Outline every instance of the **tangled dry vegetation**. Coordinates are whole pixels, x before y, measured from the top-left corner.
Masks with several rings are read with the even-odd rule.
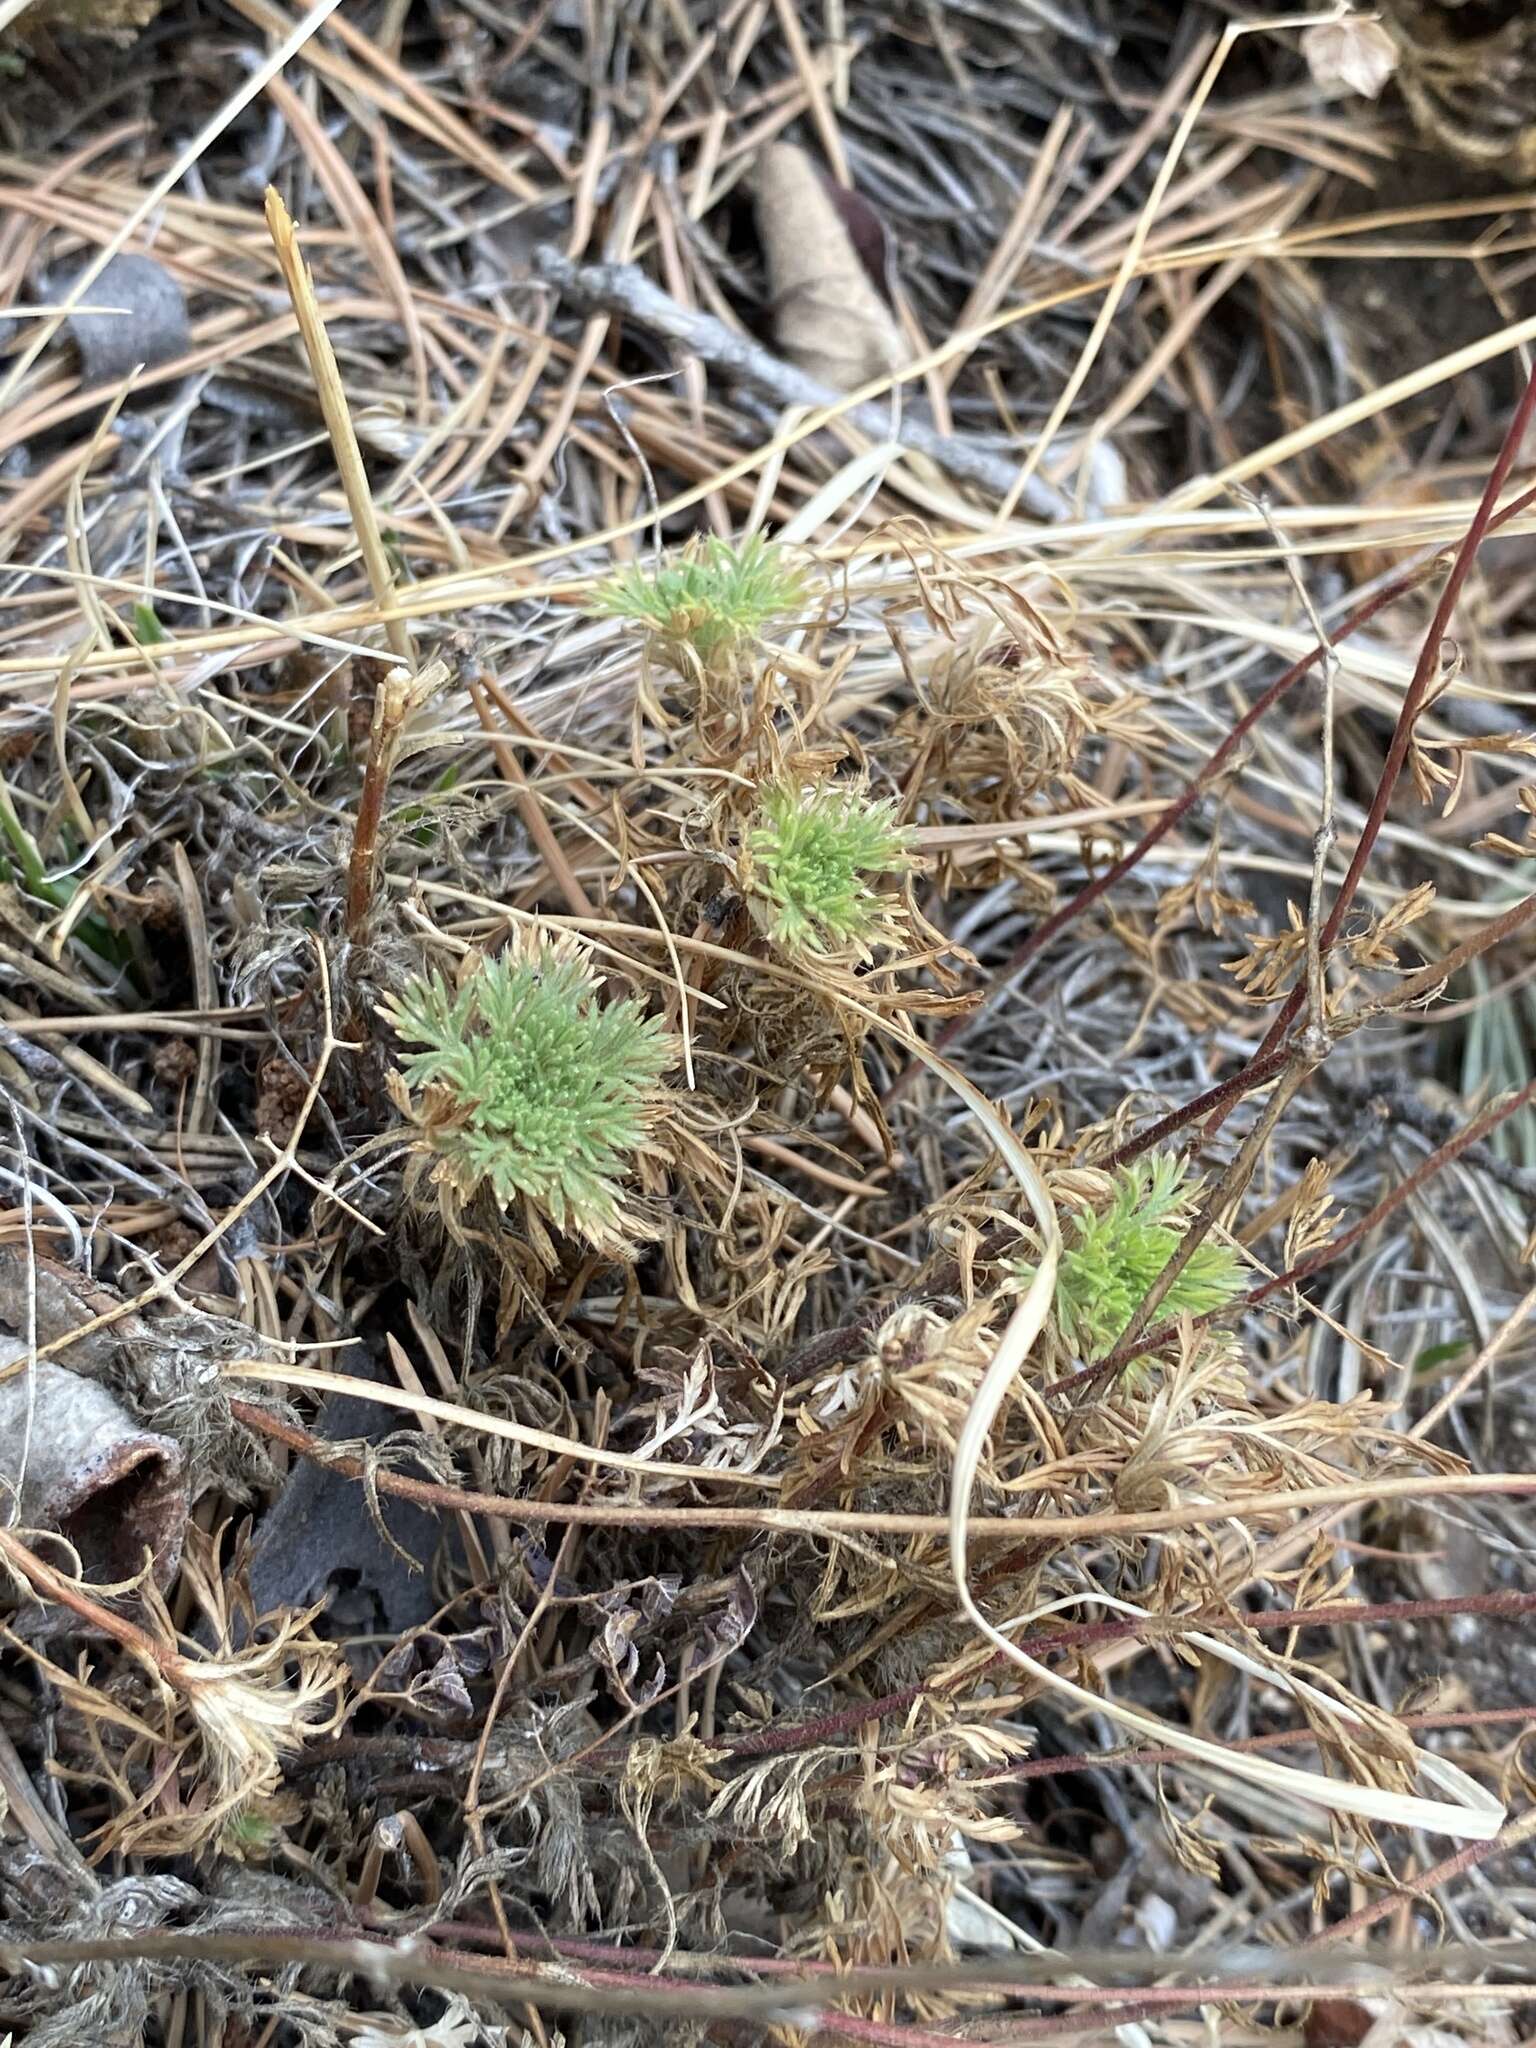
[[[1531,2000],[1529,1521],[1536,1099],[1532,952],[1531,193],[1482,172],[1529,173],[1523,11],[1404,5],[1315,31],[1212,7],[662,5],[191,7],[63,10],[38,2],[7,45],[0,267],[14,315],[0,344],[0,862],[0,2039],[236,2048],[731,2043],[1513,2044]]]

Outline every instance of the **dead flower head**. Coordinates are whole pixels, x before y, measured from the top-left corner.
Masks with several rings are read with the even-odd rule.
[[[117,1691],[53,1664],[44,1667],[68,1708],[80,1716],[97,1763],[90,1775],[107,1788],[115,1813],[100,1834],[113,1853],[153,1856],[192,1855],[214,1843],[224,1843],[231,1823],[253,1806],[271,1812],[267,1804],[282,1786],[284,1761],[338,1720],[346,1671],[338,1649],[313,1633],[316,1610],[280,1613],[249,1629],[270,1629],[268,1637],[234,1648],[236,1606],[250,1625],[250,1608],[229,1590],[241,1563],[221,1577],[217,1562],[218,1538],[193,1529],[181,1575],[214,1627],[214,1650],[189,1649],[153,1584],[141,1588],[148,1626],[117,1622],[112,1630],[150,1681],[151,1699],[138,1709]],[[176,1758],[176,1778],[166,1784],[166,1756]]]
[[[312,1624],[319,1610],[285,1612],[268,1620],[269,1637],[234,1650],[233,1612],[227,1582],[219,1576],[213,1543],[195,1541],[183,1565],[183,1576],[214,1625],[217,1649],[206,1658],[180,1652],[155,1659],[154,1672],[169,1700],[190,1714],[192,1740],[185,1747],[184,1806],[177,1846],[186,1850],[185,1824],[195,1813],[197,1841],[216,1839],[228,1821],[252,1803],[270,1798],[282,1786],[282,1764],[314,1736],[336,1726],[346,1671],[338,1649],[315,1635]],[[156,1598],[153,1607],[163,1641],[177,1641],[169,1613]],[[129,1826],[119,1846],[154,1853]]]
[[[282,1781],[282,1760],[302,1747],[305,1739],[334,1725],[343,1677],[339,1653],[311,1633],[311,1614],[285,1617],[273,1639],[228,1661],[197,1666],[185,1662],[177,1682],[193,1718],[201,1748],[202,1775],[210,1799],[202,1818],[220,1823],[251,1801],[271,1795]]]
[[[1057,635],[1036,615],[1030,615],[1024,630],[1004,635],[992,616],[957,640],[941,640],[930,658],[921,712],[909,712],[902,723],[929,749],[928,780],[947,791],[979,819],[1017,815],[1021,804],[1051,783],[1070,774],[1094,722],[1085,693],[1090,668],[1084,650]]]
[[[884,1401],[892,1418],[926,1445],[950,1450],[993,1346],[989,1303],[974,1307],[951,1321],[924,1303],[899,1304],[881,1324],[864,1354],[821,1375],[812,1385],[802,1406],[800,1424],[803,1434],[835,1426],[856,1415],[862,1434],[875,1407]]]

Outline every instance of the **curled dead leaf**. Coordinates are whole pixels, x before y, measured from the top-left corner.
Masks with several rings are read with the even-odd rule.
[[[144,1428],[105,1387],[45,1359],[0,1380],[0,1504],[12,1500],[20,1527],[57,1530],[75,1548],[87,1579],[116,1582],[133,1578],[143,1567],[146,1550],[153,1558],[155,1580],[164,1587],[175,1576],[189,1509],[182,1450],[173,1438]],[[27,1357],[25,1344],[5,1339],[10,1364]]]
[[[1348,13],[1339,20],[1316,23],[1304,31],[1300,40],[1314,83],[1324,90],[1342,89],[1374,101],[1398,67],[1398,49],[1391,35],[1378,20]]]
[[[850,217],[860,223],[860,240],[873,246],[883,232],[868,204],[830,184],[803,149],[778,142],[762,152],[755,183],[757,222],[766,260],[777,344],[782,354],[808,374],[840,391],[850,390],[901,365],[908,353],[901,331],[865,266],[850,228]]]

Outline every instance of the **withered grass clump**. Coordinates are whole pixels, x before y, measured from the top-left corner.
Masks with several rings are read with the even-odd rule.
[[[1026,621],[1026,632],[1016,637],[1000,636],[996,622],[988,620],[954,644],[941,643],[924,678],[923,711],[906,714],[906,730],[921,736],[929,755],[924,786],[963,797],[981,813],[1004,817],[1055,780],[1071,773],[1094,719],[1085,691],[1090,681],[1088,661],[1082,649],[1044,629],[1036,616]]]
[[[1134,1139],[1141,1099],[1121,1078],[1146,1045],[1175,1065],[1207,1020],[1235,1033],[1256,987],[1219,969],[1232,944],[1195,916],[1144,936],[1159,900],[1114,907],[1070,960],[1068,997],[1048,967],[1022,991],[1033,1025],[980,1034],[903,1100],[918,1033],[966,1022],[977,905],[1026,923],[1061,871],[1056,807],[1106,808],[1091,776],[1119,753],[1156,766],[1139,698],[1108,683],[1079,629],[933,552],[932,588],[802,604],[794,647],[768,642],[773,558],[721,542],[682,581],[610,588],[595,607],[629,694],[578,740],[542,733],[486,664],[464,667],[477,717],[508,719],[485,748],[484,834],[435,831],[457,764],[402,748],[387,792],[395,837],[345,961],[358,1037],[263,1046],[253,1077],[287,1076],[320,1293],[295,1326],[275,1299],[266,1325],[346,1361],[330,1288],[345,1292],[397,1381],[360,1389],[426,1411],[439,1437],[414,1461],[449,1533],[418,1556],[427,1624],[391,1634],[366,1680],[367,1611],[344,1664],[304,1609],[244,1638],[190,1564],[215,1648],[173,1650],[168,1621],[105,1720],[97,1687],[64,1681],[77,1776],[99,1802],[103,1843],[147,1857],[186,1853],[269,1874],[324,1849],[347,1894],[405,1927],[508,1903],[572,1950],[615,1927],[697,1955],[728,1942],[736,1918],[779,1928],[780,1958],[869,1965],[891,1978],[856,2003],[881,2023],[940,2022],[997,2003],[965,1982],[924,1990],[898,1973],[962,1961],[1051,1868],[1046,1823],[1079,1841],[1066,1807],[1021,1790],[1038,1734],[1087,1747],[1060,1694],[1214,1769],[1225,1752],[1177,1680],[1137,1670],[1156,1710],[1120,1698],[1114,1672],[1166,1635],[1255,1680],[1302,1725],[1315,1757],[1268,1792],[1330,1803],[1344,1856],[1380,1813],[1421,1811],[1424,1759],[1395,1721],[1328,1662],[1281,1654],[1248,1613],[1256,1544],[1284,1542],[1297,1488],[1453,1469],[1455,1460],[1394,1430],[1364,1389],[1334,1397],[1261,1381],[1249,1346],[1280,1376],[1290,1336],[1239,1328],[1244,1269],[1222,1235],[1202,1238],[1197,1188],[1171,1148],[1100,1165]],[[1207,1886],[1222,1866],[1200,1805],[1215,1777],[1141,1825]],[[1327,1239],[1322,1169],[1259,1230],[1276,1260]],[[1344,942],[1339,997],[1392,974],[1411,908]],[[1050,1216],[1061,1248],[1042,1321],[995,1401],[987,1389],[1042,1260]],[[332,1476],[355,1515],[353,1471],[381,1513],[413,1438],[403,1431]],[[298,971],[275,926],[225,931],[225,972]],[[498,1495],[512,1507],[616,1511],[620,1522],[523,1536],[484,1509]],[[1346,1597],[1348,1581],[1319,1534],[1285,1583],[1299,1607]],[[960,1606],[949,1522],[963,1465],[966,1508],[1007,1531],[970,1551]],[[1304,934],[1249,939],[1278,997],[1303,965]],[[729,632],[708,603],[745,562],[761,602]],[[1102,1523],[1195,1501],[1220,1515],[1154,1535]],[[1146,1297],[1187,1250],[1142,1353],[1114,1355]],[[651,716],[642,667],[660,648],[685,687]],[[194,1055],[156,1069],[156,1084],[182,1105],[205,1071]],[[307,1770],[335,1716],[349,1717],[342,1773]],[[437,1814],[401,1804],[425,1742]],[[334,1064],[311,1127],[298,1129],[320,1053]],[[166,1812],[150,1796],[164,1757],[180,1802]],[[993,1660],[999,1641],[1036,1660],[1022,1675]]]
[[[145,1627],[117,1618],[59,1573],[6,1543],[0,1560],[30,1578],[35,1589],[60,1596],[127,1652],[126,1677],[104,1678],[85,1664],[73,1672],[47,1667],[81,1745],[81,1777],[111,1801],[97,1844],[104,1853],[181,1858],[209,1850],[280,1789],[284,1766],[312,1739],[334,1728],[340,1715],[344,1673],[336,1646],[315,1634],[315,1612],[269,1616],[259,1639],[249,1639],[240,1561],[224,1581],[216,1541],[193,1529],[183,1556],[181,1578],[205,1615],[209,1647],[185,1646],[153,1582],[144,1586]],[[176,1796],[145,1802],[140,1789],[152,1780],[177,1786]]]

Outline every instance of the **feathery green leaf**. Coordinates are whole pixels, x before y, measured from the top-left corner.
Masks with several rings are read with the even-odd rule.
[[[1065,1220],[1066,1239],[1058,1268],[1054,1307],[1060,1334],[1078,1355],[1090,1363],[1111,1353],[1146,1295],[1177,1250],[1188,1224],[1193,1194],[1183,1163],[1167,1154],[1141,1158],[1118,1170],[1109,1205],[1101,1211],[1084,1210]],[[1241,1290],[1241,1270],[1229,1246],[1209,1238],[1200,1243],[1161,1305],[1168,1315],[1203,1314],[1225,1307]]]
[[[644,1136],[658,1081],[674,1055],[661,1019],[647,1017],[634,999],[601,1004],[588,965],[578,954],[545,942],[528,951],[490,959],[457,993],[437,974],[414,980],[385,1010],[400,1038],[424,1049],[404,1054],[401,1069],[414,1091],[436,1086],[449,1098],[446,1113],[428,1109],[420,1118],[422,1131],[466,1195],[487,1186],[502,1207],[523,1198],[556,1224],[604,1244],[622,1233],[621,1183]]]
[[[750,889],[765,901],[770,934],[789,949],[820,953],[847,946],[867,955],[870,945],[890,936],[889,910],[868,878],[910,866],[910,833],[896,823],[892,802],[872,800],[852,786],[830,784],[807,790],[783,782],[767,788],[761,797],[757,821],[746,834]]]

